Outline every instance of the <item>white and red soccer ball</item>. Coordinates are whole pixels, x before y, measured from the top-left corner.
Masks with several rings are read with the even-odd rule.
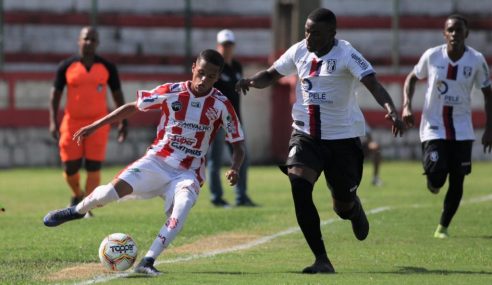
[[[99,250],[99,257],[101,262],[104,267],[110,270],[115,271],[124,271],[130,268],[134,263],[137,257],[138,249],[136,244],[132,238],[128,235],[123,233],[114,233],[104,238],[100,245]]]

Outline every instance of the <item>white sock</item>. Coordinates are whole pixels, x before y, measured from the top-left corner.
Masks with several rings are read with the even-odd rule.
[[[175,194],[174,201],[174,205],[171,214],[166,223],[160,230],[158,235],[152,244],[149,250],[144,257],[150,257],[155,260],[158,256],[174,239],[181,230],[188,215],[190,211],[196,200],[196,196],[191,189],[184,188]]]
[[[84,214],[93,209],[97,207],[101,207],[111,202],[115,201],[119,199],[119,197],[113,185],[109,183],[109,184],[98,186],[94,190],[90,195],[86,197],[76,206],[75,210],[80,214]]]

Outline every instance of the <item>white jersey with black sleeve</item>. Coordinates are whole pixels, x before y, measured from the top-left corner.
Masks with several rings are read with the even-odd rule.
[[[471,111],[471,93],[473,86],[480,89],[490,85],[489,70],[486,62],[482,54],[470,47],[465,47],[465,51],[462,57],[458,61],[454,62],[449,59],[447,52],[446,45],[441,45],[429,49],[423,54],[418,63],[414,68],[414,72],[417,78],[422,79],[427,78],[427,87],[420,126],[420,138],[422,142],[435,139],[456,140],[475,140],[472,122]]]
[[[365,123],[363,115],[358,105],[354,91],[355,80],[360,80],[365,76],[375,73],[372,66],[348,41],[335,39],[335,44],[329,52],[321,57],[307,50],[305,40],[300,41],[289,48],[273,65],[274,70],[285,76],[296,72],[299,78],[296,88],[296,100],[292,110],[293,128],[309,135],[314,138],[328,140],[343,139],[363,136],[365,132]]]

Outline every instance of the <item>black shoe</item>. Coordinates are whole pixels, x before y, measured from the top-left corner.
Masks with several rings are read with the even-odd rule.
[[[302,273],[307,274],[315,274],[319,273],[324,274],[331,274],[335,273],[334,267],[333,266],[328,258],[321,260],[317,260],[313,263],[314,264],[303,269]]]
[[[79,203],[84,199],[84,198],[83,194],[82,196],[71,197],[70,203],[69,207],[75,206]]]
[[[50,227],[54,227],[71,220],[80,219],[82,218],[86,215],[75,212],[75,206],[72,207],[70,207],[53,211],[49,212],[44,218],[43,221],[46,226]]]
[[[154,262],[154,259],[149,257],[144,257],[136,267],[135,266],[134,272],[136,273],[145,274],[151,276],[157,276],[161,274],[163,274],[153,266]]]
[[[355,202],[357,203],[356,206],[357,208],[358,206],[358,210],[353,218],[349,219],[351,220],[353,232],[356,238],[361,241],[366,239],[368,235],[369,231],[369,223],[366,216],[359,198],[357,197]]]
[[[217,198],[219,199],[212,200],[211,202],[214,206],[218,207],[222,207],[226,208],[230,207],[229,203],[225,200],[221,198]]]
[[[241,206],[246,207],[257,207],[258,205],[252,201],[249,197],[247,197],[243,199],[237,202],[236,201],[236,206],[241,207]]]

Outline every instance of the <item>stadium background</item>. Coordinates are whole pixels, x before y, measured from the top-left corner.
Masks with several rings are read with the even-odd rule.
[[[236,55],[244,65],[246,77],[268,66],[285,48],[301,35],[307,11],[319,5],[332,9],[338,17],[338,37],[349,41],[374,65],[379,77],[398,106],[400,106],[403,80],[425,49],[443,43],[442,28],[447,15],[458,11],[469,18],[471,31],[467,44],[482,52],[490,65],[492,61],[492,0],[437,0],[433,1],[389,0],[323,0],[319,1],[283,0],[143,0],[139,1],[127,0],[0,0],[0,167],[59,165],[58,150],[48,131],[48,98],[57,62],[77,51],[77,37],[82,26],[96,24],[100,33],[99,53],[118,65],[126,101],[134,100],[136,89],[151,88],[161,83],[189,78],[191,62],[200,50],[215,47],[215,35],[221,28],[233,29],[237,37]],[[291,86],[296,78],[286,78],[272,88],[251,91],[243,100],[243,117],[252,164],[262,164],[282,161],[285,156],[290,128],[290,114]],[[374,131],[373,136],[381,143],[383,155],[386,159],[418,159],[421,153],[417,129],[411,130],[401,138],[393,140],[380,108],[368,92],[359,85],[356,90],[360,104]],[[128,141],[123,144],[117,144],[113,131],[107,155],[107,164],[127,163],[142,155],[154,136],[156,115],[143,115],[131,119]],[[473,95],[473,115],[478,139],[473,152],[473,159],[491,159],[483,154],[479,143],[484,124],[483,97],[476,89]],[[419,110],[423,104],[424,81],[417,85],[414,108]]]

